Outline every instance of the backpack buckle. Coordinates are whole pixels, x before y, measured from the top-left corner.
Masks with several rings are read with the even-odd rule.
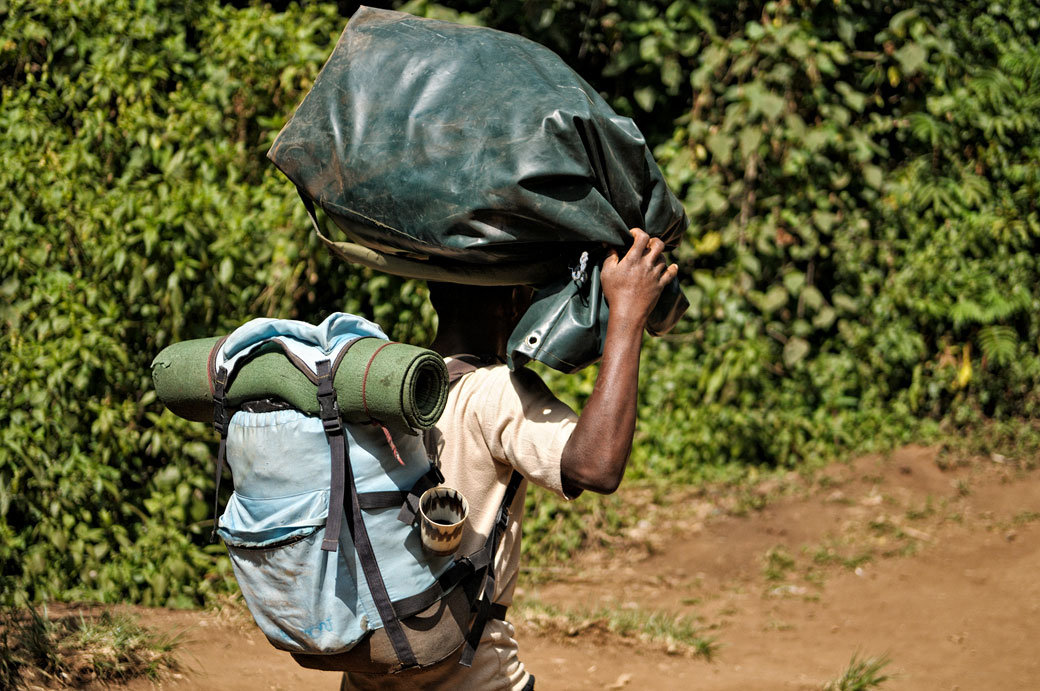
[[[342,425],[336,391],[333,385],[333,373],[328,360],[317,362],[318,386],[317,398],[319,403],[319,413],[323,423],[323,427],[327,435],[342,433]]]
[[[226,436],[228,431],[229,421],[225,405],[225,399],[213,401],[215,410],[213,426],[214,430],[222,437]]]
[[[342,426],[340,416],[340,412],[337,399],[334,391],[332,391],[318,394],[320,414],[326,433],[336,433],[342,430]]]
[[[229,375],[225,367],[220,367],[214,378],[214,392],[213,396],[214,410],[214,415],[213,428],[222,438],[226,437],[229,424],[229,417],[227,413],[227,399],[226,392]]]

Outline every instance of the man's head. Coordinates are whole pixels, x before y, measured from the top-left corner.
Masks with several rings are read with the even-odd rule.
[[[530,305],[534,290],[526,286],[476,286],[432,281],[428,283],[431,302],[442,323],[458,319],[469,321],[477,319],[487,323],[491,321],[505,325],[511,330]]]
[[[526,286],[474,286],[430,281],[429,286],[431,302],[438,315],[438,331],[434,346],[440,352],[448,353],[463,352],[504,355],[507,339],[531,303],[534,290]]]

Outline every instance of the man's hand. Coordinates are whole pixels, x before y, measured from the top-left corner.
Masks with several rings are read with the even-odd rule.
[[[601,273],[601,283],[610,311],[610,320],[621,320],[626,327],[642,329],[665,286],[675,278],[678,268],[675,264],[667,265],[662,254],[666,245],[658,238],[652,238],[642,229],[630,229],[634,242],[622,259],[613,249],[604,262]]]
[[[665,243],[639,229],[632,229],[633,244],[621,259],[614,251],[605,260],[601,273],[601,283],[610,312],[602,362],[594,389],[563,452],[561,460],[561,476],[564,492],[572,497],[585,490],[608,494],[616,490],[622,479],[630,451],[635,427],[639,361],[643,328],[662,290],[677,274],[677,265],[667,266],[662,256]]]

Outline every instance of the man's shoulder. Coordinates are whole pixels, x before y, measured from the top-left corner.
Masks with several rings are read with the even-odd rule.
[[[522,399],[532,396],[538,396],[553,395],[537,373],[525,367],[514,370],[510,370],[506,364],[496,364],[477,369],[466,377],[468,387],[485,389],[490,393],[501,395],[509,395],[513,392]]]

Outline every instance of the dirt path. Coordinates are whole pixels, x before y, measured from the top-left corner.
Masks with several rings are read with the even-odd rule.
[[[776,495],[765,508],[739,516],[740,502],[729,496],[672,498],[669,506],[647,509],[647,522],[634,527],[626,543],[610,552],[587,553],[537,584],[529,577],[514,611],[524,661],[537,677],[539,691],[586,689],[817,689],[844,671],[853,655],[890,657],[884,689],[998,690],[1039,688],[1040,665],[1040,473],[1020,471],[1012,460],[996,457],[953,466],[936,448],[907,447],[886,458],[870,457],[832,468],[809,484],[797,477],[758,489]],[[181,656],[187,672],[162,684],[163,690],[210,689],[225,691],[335,691],[337,675],[299,669],[286,654],[273,650],[240,613],[206,614],[144,610],[143,623],[168,630],[187,630]],[[709,659],[677,646],[609,633],[611,611],[645,617],[658,611],[687,618],[704,638],[713,638]],[[152,688],[143,682],[127,687],[136,690]]]

